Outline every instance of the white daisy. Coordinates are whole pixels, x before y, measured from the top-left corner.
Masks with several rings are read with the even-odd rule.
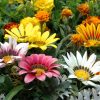
[[[0,44],[0,68],[4,67],[8,64],[12,63],[16,60],[18,60],[22,58],[24,56],[25,56],[28,50],[28,43],[21,43],[17,44],[16,40],[11,38],[9,38],[9,42],[1,43]]]
[[[76,78],[82,81],[83,84],[88,85],[96,86],[96,84],[92,82],[95,81],[95,82],[98,81],[100,82],[100,74],[96,74],[99,72],[100,72],[100,61],[97,61],[96,63],[96,55],[93,53],[88,59],[87,56],[87,52],[84,53],[83,58],[82,56],[77,50],[76,54],[76,58],[72,52],[68,53],[67,52],[67,56],[68,57],[64,56],[63,57],[66,63],[66,65],[64,64],[61,65],[68,70],[70,74],[69,73],[69,78]]]

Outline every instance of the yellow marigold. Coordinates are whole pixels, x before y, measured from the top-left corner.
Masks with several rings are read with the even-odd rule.
[[[23,19],[19,22],[25,26],[30,23],[32,23],[34,25],[32,26],[39,25],[39,20],[35,17],[27,17]]]
[[[96,24],[100,24],[100,16],[89,16],[81,23],[86,24],[88,24],[86,23],[91,24],[92,23],[96,25]]]
[[[70,9],[66,8],[64,8],[61,13],[62,17],[67,17],[72,16],[72,11]]]
[[[83,15],[87,15],[89,12],[89,7],[88,3],[83,3],[77,6],[77,10]]]
[[[83,45],[83,41],[80,34],[73,34],[71,37],[71,42],[78,46],[79,46]]]
[[[47,11],[38,11],[36,15],[34,16],[41,22],[45,22],[49,21],[50,15]]]
[[[100,46],[100,24],[96,25],[95,26],[92,22],[90,25],[88,24],[85,25],[81,24],[76,28],[77,33],[81,35],[81,38],[84,42],[84,46],[87,47],[93,47]]]
[[[34,5],[37,10],[42,10],[51,11],[53,9],[54,5],[54,0],[35,0]]]

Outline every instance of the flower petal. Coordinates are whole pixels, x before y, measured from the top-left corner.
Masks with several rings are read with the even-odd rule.
[[[38,80],[43,81],[46,79],[46,75],[44,74],[41,75],[36,77]]]
[[[26,83],[29,83],[33,81],[35,78],[36,77],[32,74],[27,74],[24,79],[25,84]]]

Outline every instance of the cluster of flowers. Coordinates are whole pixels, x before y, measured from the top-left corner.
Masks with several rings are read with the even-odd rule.
[[[41,50],[42,52],[53,47],[57,48],[56,44],[54,43],[59,40],[60,40],[55,33],[52,34],[50,30],[48,28],[46,24],[50,19],[51,13],[52,8],[53,10],[54,5],[54,1],[52,0],[48,0],[48,3],[44,0],[37,0],[34,4],[36,11],[35,15],[32,17],[28,17],[21,19],[20,23],[11,22],[5,25],[4,28],[4,38],[6,41],[9,40],[8,42],[2,43],[0,43],[0,67],[1,69],[8,66],[16,65],[16,61],[19,64],[16,68],[18,75],[22,75],[23,78],[25,83],[29,83],[34,81],[36,80],[45,81],[46,77],[50,78],[55,77],[61,77],[60,68],[68,69],[69,73],[68,79],[72,79],[75,78],[79,80],[85,85],[90,85],[96,87],[100,86],[94,83],[96,82],[100,82],[100,61],[96,61],[96,56],[93,52],[90,56],[89,58],[86,50],[83,56],[79,51],[76,51],[76,57],[72,52],[68,53],[67,51],[67,56],[63,55],[62,59],[64,60],[64,64],[62,63],[58,64],[59,62],[57,64],[58,59],[48,55],[42,53],[38,54],[34,54],[28,55],[27,53],[31,51],[34,51],[34,47],[37,50]],[[88,16],[81,24],[76,27],[76,34],[72,34],[71,38],[70,39],[72,43],[78,46],[91,47],[95,47],[100,46],[100,18],[97,16],[89,16],[89,5],[86,3],[82,4],[80,4],[77,8],[77,9],[83,17],[84,15]],[[64,8],[61,13],[62,19],[67,18],[73,15],[72,11],[68,8]],[[32,4],[34,0],[31,1]],[[23,0],[20,1],[23,2]]]

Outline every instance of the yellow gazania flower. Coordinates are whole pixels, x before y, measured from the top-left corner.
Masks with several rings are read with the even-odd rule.
[[[34,24],[33,25],[33,26],[38,25],[40,24],[38,19],[35,17],[26,17],[24,18],[19,22],[25,26],[30,23]]]
[[[52,43],[56,42],[59,38],[55,38],[56,34],[55,32],[54,34],[50,36],[50,32],[48,31],[47,31],[43,33],[39,32],[37,32],[34,36],[33,38],[32,36],[29,42],[32,42],[32,45],[30,45],[30,49],[31,48],[35,47],[33,48],[39,48],[43,50],[46,50],[48,46],[51,46],[55,48],[58,47]]]
[[[77,10],[83,15],[87,15],[89,12],[89,7],[88,3],[83,3],[77,6]]]
[[[61,15],[63,17],[67,17],[72,16],[72,11],[70,9],[66,8],[64,8],[63,10],[62,8]]]
[[[33,3],[36,9],[38,10],[42,10],[51,11],[53,9],[54,5],[54,0],[35,0],[35,2]]]
[[[86,23],[91,24],[92,23],[96,25],[96,24],[100,24],[100,16],[89,16],[81,23],[84,24],[88,24]]]
[[[36,15],[35,13],[35,17],[41,22],[45,22],[49,21],[50,15],[47,11],[38,11]]]
[[[22,25],[21,23],[18,28],[16,27],[12,28],[11,30],[5,29],[7,33],[7,35],[6,33],[4,38],[7,39],[10,37],[14,38],[19,42],[29,42],[30,37],[34,36],[32,35],[34,34],[38,33],[36,32],[40,30],[40,27],[38,25],[33,27],[34,26],[30,23],[28,24],[24,27],[23,23]],[[31,44],[31,43],[30,42],[30,44]]]
[[[79,33],[80,34],[82,39],[83,39],[84,43],[85,48],[86,47],[89,47],[94,46],[92,47],[100,46],[100,24],[97,25],[97,27],[92,23],[93,24],[88,25],[90,24],[86,24],[86,26],[82,24],[77,27],[76,29],[77,33]]]

